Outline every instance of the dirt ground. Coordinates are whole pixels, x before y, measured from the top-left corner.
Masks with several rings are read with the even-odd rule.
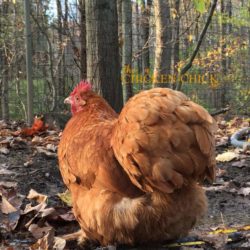
[[[56,147],[59,140],[58,131],[48,131],[32,138],[24,138],[12,134],[12,132],[19,129],[19,124],[2,126],[1,132],[0,165],[0,194],[5,195],[6,199],[17,209],[6,215],[3,212],[3,204],[0,216],[0,249],[12,250],[13,249],[27,249],[39,239],[34,236],[34,231],[27,229],[27,221],[32,220],[32,225],[45,226],[53,227],[55,236],[69,233],[75,231],[78,227],[70,211],[71,209],[56,195],[65,191],[66,189],[63,183],[59,172],[56,154]],[[217,177],[214,184],[205,186],[209,204],[207,216],[200,222],[196,226],[190,234],[192,236],[190,241],[196,241],[200,239],[206,243],[200,245],[186,246],[178,249],[250,249],[250,228],[242,230],[242,228],[250,225],[250,154],[239,152],[238,156],[234,160],[223,162],[218,162]],[[35,207],[36,203],[27,197],[31,189],[47,196],[47,208],[54,208],[57,214],[43,216],[40,209],[35,210],[25,213],[25,207],[30,204]],[[224,141],[220,139],[217,149],[217,155],[234,148],[227,144],[225,133],[220,138],[224,137]],[[233,229],[227,233],[215,234],[211,238],[208,233],[219,228],[224,229]],[[64,249],[77,249],[76,242],[72,242]],[[32,249],[40,249],[34,246]],[[14,219],[12,216],[14,212]]]

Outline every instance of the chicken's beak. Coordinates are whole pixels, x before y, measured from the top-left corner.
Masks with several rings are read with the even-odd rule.
[[[68,97],[64,100],[64,104],[71,104],[72,102],[70,95],[69,97]]]

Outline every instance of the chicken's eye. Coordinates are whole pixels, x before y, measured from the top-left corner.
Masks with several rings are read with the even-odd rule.
[[[79,101],[79,97],[77,96],[75,97],[76,101]]]

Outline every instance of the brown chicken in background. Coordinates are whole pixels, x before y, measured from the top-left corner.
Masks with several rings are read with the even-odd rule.
[[[71,104],[72,117],[67,124],[62,136],[58,151],[60,169],[64,182],[72,193],[73,211],[82,231],[82,239],[97,241],[102,245],[113,244],[126,244],[133,245],[137,244],[158,243],[185,236],[198,220],[206,211],[207,201],[203,190],[200,185],[204,179],[213,180],[215,171],[214,144],[214,121],[205,109],[189,100],[183,93],[169,89],[156,88],[137,94],[126,103],[120,115],[116,114],[106,101],[91,90],[91,85],[86,82],[81,82],[64,102]]]
[[[42,132],[46,131],[48,127],[48,126],[49,125],[45,124],[43,116],[39,117],[36,116],[34,119],[34,120],[32,125],[33,126],[24,128],[18,133],[24,136],[33,136]]]

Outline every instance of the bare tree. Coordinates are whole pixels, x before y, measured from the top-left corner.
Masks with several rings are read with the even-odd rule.
[[[132,8],[131,1],[126,1],[122,0],[122,28],[123,40],[122,55],[122,59],[123,85],[125,86],[124,95],[124,102],[126,102],[131,96],[132,98],[133,92],[131,79],[132,61]]]
[[[3,75],[1,81],[0,79],[1,93],[1,107],[2,119],[6,121],[10,120],[9,119],[9,93],[8,88],[9,90],[8,81],[8,71],[6,70]],[[6,60],[3,60],[3,64],[4,62]],[[1,54],[0,56],[1,58]]]
[[[119,54],[121,55],[120,58],[120,62],[122,66],[122,52],[123,42],[122,25],[122,4],[123,0],[117,0],[117,7],[118,23],[118,32],[119,48]]]
[[[80,47],[80,74],[82,79],[83,79],[87,78],[87,74],[86,55],[86,27],[85,8],[85,0],[79,0],[79,4],[80,20]]]
[[[222,72],[225,76],[227,74],[228,70],[228,62],[226,54],[227,47],[226,42],[227,33],[228,25],[226,22],[224,22],[225,19],[228,15],[227,1],[221,0],[221,13],[222,17],[221,30],[221,62]],[[227,86],[226,86],[227,84],[224,80],[222,84],[222,89],[223,89],[221,98],[223,99],[221,101],[222,103],[223,108],[226,104]]]
[[[56,0],[57,10],[57,22],[58,42],[58,58],[62,58],[58,62],[58,66],[56,79],[55,90],[56,95],[55,96],[55,104],[56,104],[54,108],[55,110],[59,108],[61,102],[59,101],[60,99],[64,94],[65,85],[64,78],[64,43],[63,38],[64,30],[64,26],[67,25],[67,20],[65,20],[63,13],[61,2],[60,0]],[[67,6],[67,0],[65,2],[65,11],[66,13],[68,9]],[[67,17],[67,14],[65,14],[65,17]]]
[[[132,2],[132,31],[133,37],[132,41],[133,51],[134,53],[132,61],[133,69],[136,69],[138,74],[138,76],[141,72],[141,52],[140,54],[141,49],[141,45],[140,24],[139,20],[140,14],[139,8],[138,1],[133,2],[135,3]],[[131,1],[126,1],[129,2]]]
[[[122,98],[122,90],[119,59],[118,30],[118,24],[116,0],[86,0],[85,4],[86,18],[86,46],[88,48],[87,53],[87,79],[92,82],[94,86],[94,89],[106,99],[116,111],[121,111],[123,101]]]
[[[171,42],[172,34],[170,18],[170,5],[169,1],[155,0],[154,3],[155,26],[156,34],[156,42],[155,55],[154,74],[154,78],[153,82],[154,86],[167,86],[164,84],[160,84],[160,82],[163,82],[162,76],[170,74],[171,70]]]
[[[180,59],[180,45],[179,41],[180,37],[180,12],[179,14],[180,6],[180,0],[174,0],[174,9],[176,13],[175,14],[173,25],[174,26],[173,31],[174,44],[173,47],[173,53],[172,57],[173,61],[173,74],[175,75],[179,74],[178,73],[177,65]],[[172,88],[175,89],[176,87],[176,83],[174,80]]]
[[[221,41],[222,60],[221,62],[222,66],[222,70],[224,74],[226,73],[227,69],[227,62],[225,54],[226,52],[226,40],[225,42],[227,31],[227,26],[225,22],[223,21],[222,20],[221,27]],[[223,19],[224,19],[226,15],[226,11],[225,4],[224,0],[221,0],[221,12]]]
[[[150,21],[151,7],[152,3],[151,0],[143,0],[142,3],[142,15],[140,23],[142,35],[141,34],[142,45],[144,49],[143,48],[142,55],[142,70],[144,77],[145,81],[146,79],[146,82],[149,76],[150,60],[149,41]],[[145,82],[143,82],[143,88],[145,88]],[[147,3],[144,2],[146,1]]]
[[[6,121],[10,120],[9,119],[9,95],[8,74],[8,70],[9,68],[7,60],[7,56],[8,50],[6,49],[6,45],[4,41],[4,46],[2,47],[1,45],[0,50],[0,70],[1,76],[0,80],[1,92],[1,109],[2,119]],[[3,2],[1,6],[0,7],[0,16],[1,16],[8,13],[8,2]],[[2,29],[2,24],[0,21],[0,33]]]

